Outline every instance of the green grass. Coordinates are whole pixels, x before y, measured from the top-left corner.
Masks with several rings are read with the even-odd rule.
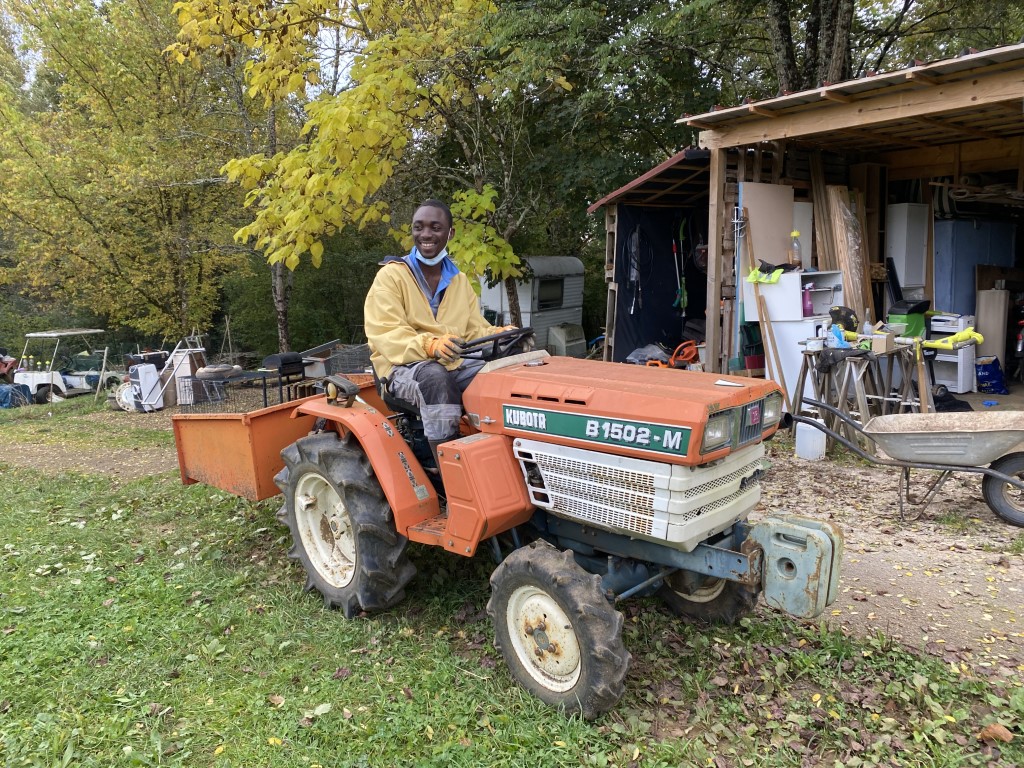
[[[300,566],[286,558],[288,546],[273,502],[252,504],[202,485],[181,486],[173,473],[129,483],[76,474],[49,476],[0,464],[0,524],[5,532],[0,549],[0,766],[412,766],[735,766],[868,765],[951,766],[1024,764],[1024,750],[1014,742],[994,752],[975,738],[982,726],[995,721],[1020,734],[1024,691],[908,652],[880,636],[858,640],[779,617],[751,617],[735,628],[700,629],[680,624],[651,599],[625,603],[625,643],[635,657],[620,707],[592,723],[565,718],[519,690],[493,646],[491,625],[484,612],[492,563],[485,555],[467,560],[419,546],[411,550],[419,571],[401,605],[385,614],[348,621],[303,590]]]

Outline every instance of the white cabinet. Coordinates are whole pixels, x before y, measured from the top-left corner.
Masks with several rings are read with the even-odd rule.
[[[829,311],[834,305],[842,305],[842,271],[810,272],[795,271],[782,274],[776,283],[757,283],[771,323],[772,334],[768,334],[757,306],[754,284],[743,281],[744,317],[746,321],[760,321],[762,325],[762,341],[765,347],[766,363],[773,371],[773,379],[780,384],[784,384],[794,408],[798,408],[797,380],[803,359],[804,341],[811,338],[824,336],[830,322]],[[810,315],[804,315],[804,292],[811,300]],[[770,335],[774,335],[777,357],[772,357]],[[776,358],[780,363],[782,376],[774,370]]]
[[[886,208],[886,256],[893,259],[902,289],[924,287],[926,274],[928,231],[930,225],[929,206],[925,204],[907,203],[890,205]]]
[[[976,346],[970,345],[957,350],[946,351],[938,350],[932,364],[934,384],[943,384],[952,392],[957,394],[975,391],[975,364]],[[929,338],[933,340],[945,337],[974,326],[975,316],[965,315],[936,315],[931,317]]]
[[[782,274],[777,283],[757,283],[771,322],[802,320],[806,317],[827,316],[831,307],[838,304],[842,306],[842,271],[815,272],[794,271]],[[744,319],[750,321],[762,319],[756,301],[754,284],[743,280]],[[803,307],[804,290],[809,291],[813,307],[809,315],[805,315]]]

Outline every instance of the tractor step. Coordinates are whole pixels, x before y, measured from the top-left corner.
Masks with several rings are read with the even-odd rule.
[[[408,530],[408,538],[412,541],[429,544],[438,544],[446,531],[448,523],[448,517],[446,512],[445,512],[410,527]]]

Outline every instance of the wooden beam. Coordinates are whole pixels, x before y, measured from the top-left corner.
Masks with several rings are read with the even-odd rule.
[[[774,111],[760,107],[754,104],[750,104],[748,107],[748,112],[752,114],[756,114],[761,116],[773,118],[778,116],[778,113]]]
[[[722,372],[722,362],[721,295],[723,267],[723,241],[726,204],[724,197],[726,161],[726,149],[717,149],[710,154],[710,185],[707,288],[705,334],[706,345],[705,362],[711,372]]]
[[[851,128],[843,128],[835,131],[835,133],[855,137],[870,144],[877,144],[881,141],[888,141],[923,149],[934,145],[933,144],[903,137],[893,137],[880,131],[876,132]]]
[[[914,122],[939,128],[948,131],[953,131],[972,138],[999,139],[1004,138],[1000,135],[981,129],[963,126],[947,121],[940,120],[932,117],[919,116],[912,119]]]
[[[879,154],[878,162],[888,167],[889,179],[894,181],[939,176],[954,176],[955,147],[960,147],[960,162],[964,170],[969,173],[994,171],[1017,167],[1024,152],[1024,146],[1019,138],[986,140],[956,144],[937,145],[924,149],[893,151]]]
[[[1016,191],[1019,193],[1024,193],[1024,135],[1019,140],[1018,160],[1017,181],[1017,186]]]
[[[748,120],[731,125],[727,122],[703,131],[699,136],[700,146],[712,149],[825,133],[847,127],[868,129],[872,126],[910,118],[1010,101],[1019,102],[1024,91],[1024,69],[1020,68],[914,90],[892,88],[849,104],[841,103],[822,105],[787,114],[785,121],[763,118]]]
[[[841,93],[827,89],[823,89],[819,92],[819,96],[826,100],[846,104],[852,103],[855,99],[852,95]]]
[[[925,74],[919,71],[908,71],[906,74],[906,79],[910,81],[917,82],[929,85],[937,85],[940,81],[933,76]]]
[[[708,123],[693,119],[685,118],[682,120],[687,126],[703,130],[713,130],[713,126]]]

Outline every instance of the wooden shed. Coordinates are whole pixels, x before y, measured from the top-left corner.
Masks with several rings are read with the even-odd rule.
[[[757,260],[776,264],[789,259],[790,231],[805,221],[800,238],[805,260],[825,271],[839,268],[854,284],[836,288],[846,305],[879,318],[886,308],[893,264],[910,296],[930,301],[934,309],[973,316],[978,310],[977,291],[1002,290],[1007,302],[981,331],[996,338],[995,353],[1001,355],[1016,302],[1024,302],[1022,215],[1024,211],[1024,45],[1011,45],[835,84],[684,118],[679,121],[699,131],[699,145],[707,154],[709,187],[706,310],[707,368],[719,372],[734,369],[741,352],[739,326],[753,314],[744,304],[743,287],[751,253],[737,253],[737,240],[745,238]],[[860,261],[836,263],[847,246],[859,252]]]

